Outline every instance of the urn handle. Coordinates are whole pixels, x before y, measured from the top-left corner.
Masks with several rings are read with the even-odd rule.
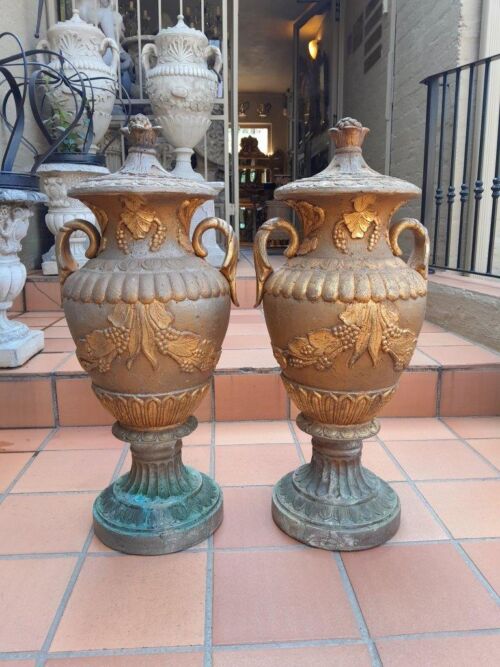
[[[99,48],[99,52],[101,56],[104,56],[109,48],[112,50],[112,61],[109,67],[112,69],[113,73],[117,73],[120,56],[119,50],[115,40],[107,37],[103,39]]]
[[[412,230],[415,242],[413,250],[408,260],[408,266],[421,274],[424,279],[427,279],[430,245],[427,229],[416,219],[406,218],[391,226],[389,232],[389,238],[391,250],[395,256],[400,257],[403,253],[398,243],[399,235],[406,230]]]
[[[64,223],[56,237],[55,247],[61,285],[63,285],[69,275],[78,269],[78,265],[71,252],[69,243],[71,234],[75,231],[82,231],[88,236],[90,243],[85,255],[89,259],[96,256],[100,245],[101,235],[95,226],[91,223],[82,219],[77,219]]]
[[[214,57],[213,69],[218,76],[220,74],[222,67],[222,55],[220,50],[217,46],[210,45],[206,47],[204,55],[207,60],[212,56]]]
[[[258,231],[255,238],[253,251],[257,282],[256,297],[255,308],[262,302],[264,288],[264,284],[273,271],[273,269],[269,262],[266,248],[268,239],[271,233],[276,229],[281,229],[289,233],[290,239],[289,245],[284,252],[285,256],[290,258],[296,255],[298,250],[300,241],[297,231],[290,222],[280,218],[272,218],[265,222]]]
[[[231,299],[235,306],[239,306],[236,290],[236,271],[238,259],[238,242],[230,225],[220,218],[210,217],[201,221],[197,226],[194,231],[192,239],[192,244],[195,254],[202,258],[206,257],[208,253],[202,243],[201,238],[205,231],[212,229],[218,230],[224,234],[226,238],[226,254],[220,270],[229,283]]]
[[[151,59],[153,57],[157,59],[158,57],[158,53],[156,45],[153,43],[148,43],[143,47],[142,52],[142,63],[147,75],[151,68],[152,68]]]

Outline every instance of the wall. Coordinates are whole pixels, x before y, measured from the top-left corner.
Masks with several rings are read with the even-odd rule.
[[[385,141],[386,128],[385,117],[387,72],[387,61],[389,46],[389,19],[388,14],[382,16],[382,49],[381,58],[364,74],[364,67],[364,36],[362,42],[354,52],[349,43],[352,35],[355,22],[365,11],[369,0],[351,0],[345,2],[344,25],[344,83],[343,116],[349,116],[355,118],[371,129],[365,141],[364,146],[364,155],[371,167],[379,171],[384,171]]]
[[[9,3],[8,11],[2,13],[2,31],[10,31],[16,34],[26,50],[35,48],[38,42],[34,35],[36,19],[35,4],[33,0],[17,0]],[[37,207],[29,225],[28,234],[22,242],[21,260],[29,271],[36,268],[40,268],[41,254],[47,250],[54,240],[44,223],[44,212],[43,207]],[[33,143],[38,150],[43,150],[44,146],[40,133],[29,112],[29,105],[27,101],[25,108],[26,115],[24,137]],[[33,164],[33,155],[25,148],[21,146],[14,166],[17,171],[29,171]],[[16,53],[17,47],[14,40],[4,37],[0,42],[0,58]],[[10,133],[0,121],[0,155],[2,156]],[[43,29],[45,24],[42,20],[42,37],[44,36]],[[6,90],[4,85],[1,90]],[[14,118],[11,114],[10,118]]]
[[[245,92],[239,94],[239,103],[249,102],[250,106],[247,112],[246,118],[239,118],[241,123],[249,124],[270,123],[272,126],[272,152],[280,149],[286,152],[288,144],[288,118],[283,115],[284,95],[280,93],[267,93]],[[260,118],[257,113],[257,106],[262,103],[271,103],[272,107],[271,111],[267,118]]]

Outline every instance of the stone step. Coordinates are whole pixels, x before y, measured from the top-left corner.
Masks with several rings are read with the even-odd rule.
[[[31,327],[44,329],[45,349],[20,368],[0,371],[0,424],[8,428],[102,425],[111,423],[112,419],[94,396],[87,373],[81,369],[74,353],[74,346],[61,309],[44,310],[33,309],[17,316]],[[381,414],[390,417],[491,416],[500,414],[500,355],[432,324],[425,322],[410,368],[403,374],[397,393]],[[280,379],[278,366],[274,358],[261,309],[238,308],[232,311],[229,327],[210,393],[196,414],[200,421],[265,420],[295,418],[297,409],[289,401]],[[27,286],[34,283],[46,299],[51,281],[30,281]],[[242,277],[249,296],[255,283],[250,277]]]

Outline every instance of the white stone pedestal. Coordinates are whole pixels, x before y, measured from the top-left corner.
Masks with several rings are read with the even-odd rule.
[[[45,202],[45,197],[35,190],[0,189],[0,367],[8,368],[20,366],[44,348],[44,335],[42,331],[32,330],[23,323],[8,319],[7,311],[12,305],[14,299],[22,292],[26,279],[26,269],[19,259],[18,254],[21,249],[21,241],[26,235],[34,204]]]
[[[65,223],[78,218],[96,224],[95,216],[90,209],[78,200],[68,196],[68,191],[77,184],[96,175],[109,174],[107,167],[91,165],[81,165],[65,163],[47,163],[40,165],[37,172],[40,178],[42,191],[47,195],[49,209],[45,217],[47,226],[54,236]],[[88,238],[81,230],[72,234],[70,238],[71,253],[80,267],[86,263],[85,252],[88,246]],[[47,275],[58,275],[58,270],[54,244],[42,258],[42,274]]]

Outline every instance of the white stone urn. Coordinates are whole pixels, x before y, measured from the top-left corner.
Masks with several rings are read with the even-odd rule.
[[[115,41],[105,36],[100,29],[82,20],[77,9],[70,20],[56,23],[47,30],[47,37],[38,43],[37,48],[59,53],[71,63],[64,66],[64,75],[71,79],[72,84],[81,90],[82,82],[87,99],[93,112],[93,134],[91,152],[97,152],[97,147],[108,129],[116,96],[119,60],[119,50]],[[78,109],[81,98],[77,97],[76,105],[74,95],[67,85],[59,86],[49,86],[47,93],[52,107],[61,109],[72,118]],[[78,125],[78,133],[83,138],[87,130],[85,111]],[[104,58],[109,48],[113,52],[111,64],[107,65]],[[58,70],[59,62],[55,56],[51,56],[50,63]],[[81,74],[81,80],[75,69]]]
[[[203,138],[210,125],[210,117],[217,92],[218,76],[222,66],[222,59],[220,51],[217,47],[209,45],[207,37],[200,31],[189,27],[184,23],[183,16],[179,14],[177,26],[161,30],[155,39],[154,44],[146,44],[142,51],[142,60],[146,75],[146,89],[156,118],[167,141],[175,147],[176,166],[172,172],[174,176],[202,180],[204,179],[192,169],[190,161],[194,146]],[[213,60],[212,70],[208,64]]]
[[[36,172],[40,179],[41,189],[47,197],[48,211],[45,216],[45,221],[51,233],[55,236],[66,222],[76,219],[82,219],[96,225],[96,218],[93,212],[79,200],[68,196],[69,189],[92,177],[110,173],[106,167],[94,165],[63,163],[42,163]],[[72,254],[80,269],[87,261],[86,253],[89,243],[87,235],[80,231],[75,231],[70,238],[70,245]],[[42,271],[44,275],[58,275],[58,270],[54,244],[49,251],[42,256]]]
[[[44,347],[44,331],[32,330],[24,323],[8,319],[7,312],[16,297],[21,293],[26,281],[26,269],[20,260],[18,254],[21,250],[21,242],[27,233],[34,206],[45,201],[45,196],[36,191],[30,190],[0,188],[0,367],[7,368],[20,366]]]

